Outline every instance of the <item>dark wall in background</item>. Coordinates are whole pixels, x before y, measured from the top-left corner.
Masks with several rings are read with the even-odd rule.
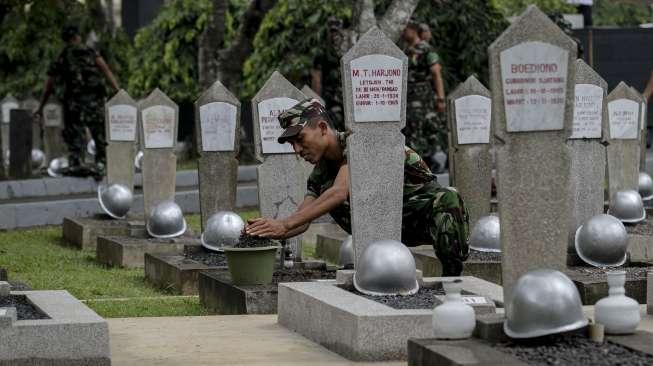
[[[149,24],[156,16],[160,8],[163,4],[164,0],[127,0],[122,2],[122,24],[125,31],[132,39],[138,30],[138,29]]]
[[[642,93],[653,68],[653,29],[643,28],[607,28],[593,29],[589,28],[574,31],[575,35],[580,39],[584,49],[583,59],[595,69],[608,83],[610,92],[622,80]],[[648,113],[648,123],[649,127],[653,126],[653,113]]]

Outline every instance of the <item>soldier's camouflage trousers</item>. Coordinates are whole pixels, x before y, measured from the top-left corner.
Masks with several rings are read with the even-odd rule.
[[[89,108],[77,105],[73,108],[66,108],[65,115],[65,125],[62,133],[63,141],[67,144],[69,152],[69,157],[71,165],[79,165],[82,160],[83,153],[86,149],[85,127],[88,127],[95,142],[96,150],[96,154],[95,158],[96,164],[99,163],[105,164],[106,160],[106,146],[103,109],[99,108]]]
[[[468,238],[469,234],[469,215],[459,194],[454,189],[441,187],[437,188],[431,202],[421,213],[419,218],[413,217],[414,224],[406,223],[405,218],[402,233],[402,241],[409,246],[423,244],[428,240],[432,243],[436,254],[442,265],[443,271],[442,276],[460,276],[463,269],[463,263],[469,256]]]

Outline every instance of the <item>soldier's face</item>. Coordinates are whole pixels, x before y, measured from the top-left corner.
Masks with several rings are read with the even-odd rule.
[[[295,152],[301,156],[305,160],[313,164],[318,163],[323,157],[328,145],[328,139],[327,137],[330,131],[328,125],[325,121],[321,121],[312,124],[310,123],[305,126],[296,137],[289,141],[292,145]]]

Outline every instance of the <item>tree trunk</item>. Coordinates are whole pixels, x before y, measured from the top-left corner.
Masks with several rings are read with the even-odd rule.
[[[236,37],[229,47],[218,52],[217,63],[217,77],[228,89],[237,94],[239,83],[242,77],[242,72],[243,64],[253,51],[253,41],[255,36],[266,13],[276,5],[277,0],[252,0],[248,8],[243,15],[241,21]]]
[[[398,41],[406,25],[410,19],[420,0],[393,0],[393,1],[378,24],[380,29],[395,43]]]
[[[216,58],[218,57],[218,51],[224,42],[225,26],[225,20],[228,7],[228,0],[212,0],[213,10],[209,18],[205,29],[200,37],[199,42],[198,64],[199,82],[202,89],[208,88],[216,79],[218,75]]]

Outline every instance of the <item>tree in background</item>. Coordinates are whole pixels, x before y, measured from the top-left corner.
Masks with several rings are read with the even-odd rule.
[[[491,0],[506,17],[516,16],[521,14],[525,10],[527,6],[533,4],[537,5],[540,10],[547,14],[558,13],[576,13],[575,7],[569,4],[564,0]]]
[[[651,15],[650,8],[641,2],[604,0],[595,0],[593,8],[593,21],[595,26],[609,26],[632,27],[637,27],[639,24],[651,22]]]

